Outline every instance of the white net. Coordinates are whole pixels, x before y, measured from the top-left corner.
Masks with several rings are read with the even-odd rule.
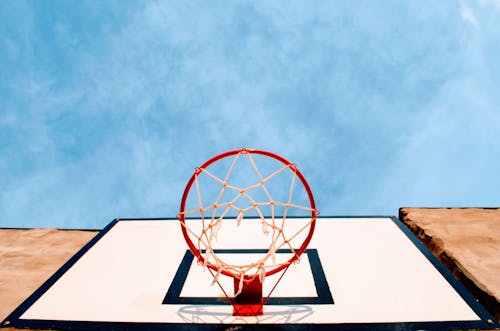
[[[221,159],[205,168],[201,167],[196,169],[193,182],[181,213],[185,232],[197,251],[200,263],[215,270],[214,283],[218,281],[220,274],[230,275],[241,280],[245,277],[259,277],[263,282],[266,275],[298,258],[297,250],[309,237],[316,212],[311,204],[311,200],[295,165],[274,159],[264,155],[254,154],[242,149],[238,154]],[[253,260],[246,260],[247,254],[234,254],[233,259],[228,259],[226,253],[224,261],[218,254],[221,250],[234,247],[265,248],[252,255]],[[284,251],[290,254],[276,254]]]

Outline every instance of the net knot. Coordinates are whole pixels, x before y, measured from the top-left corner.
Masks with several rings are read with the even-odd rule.
[[[218,283],[218,281],[222,272],[222,267],[223,269],[222,265],[220,265],[215,276],[214,277],[214,278],[211,284],[212,286],[217,283]]]
[[[238,213],[237,220],[236,218],[237,224],[238,227],[240,225],[242,220],[243,220],[243,211],[240,210]]]
[[[265,279],[265,266],[262,264],[259,265],[258,273],[260,282],[263,283]]]
[[[241,293],[243,289],[244,275],[245,275],[244,271],[241,271],[239,275],[239,284],[237,293],[235,293],[235,297],[236,297]]]

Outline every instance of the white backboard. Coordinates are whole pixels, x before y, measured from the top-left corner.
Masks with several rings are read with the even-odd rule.
[[[370,329],[389,330],[433,329],[444,330],[490,327],[484,320],[489,317],[474,299],[395,217],[322,217],[317,219],[316,229],[307,250],[298,264],[291,265],[264,308],[264,315],[251,317],[232,316],[232,308],[222,297],[219,286],[211,286],[212,275],[196,262],[188,249],[177,220],[167,219],[115,220],[106,228],[2,323],[17,327],[73,329],[104,329],[123,328],[140,330],[161,329],[209,329],[258,324],[293,329],[304,327],[311,329]],[[230,235],[235,240],[226,240],[225,247],[219,247],[219,253],[227,259],[250,258],[266,248],[253,245],[251,234],[236,231]],[[269,277],[264,284],[264,293],[270,291],[269,285],[277,275]],[[220,281],[230,289],[232,280],[224,277]],[[290,252],[280,251],[285,256]]]

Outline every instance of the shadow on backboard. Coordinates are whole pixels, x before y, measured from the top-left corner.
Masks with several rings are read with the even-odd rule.
[[[252,325],[252,328],[255,329],[255,324],[280,324],[299,323],[309,316],[313,314],[313,309],[309,306],[304,305],[298,306],[264,306],[265,311],[264,315],[247,317],[233,316],[232,309],[226,309],[226,311],[221,311],[220,306],[206,305],[188,305],[180,308],[177,313],[180,318],[187,323],[199,324],[203,324],[207,323],[226,324],[230,325],[235,324],[241,325],[246,324]]]

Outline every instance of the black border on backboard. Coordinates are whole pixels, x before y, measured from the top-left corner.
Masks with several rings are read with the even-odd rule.
[[[306,249],[303,254],[307,255],[311,269],[311,273],[313,277],[317,295],[316,297],[271,297],[266,301],[266,305],[289,305],[312,304],[335,304],[324,273],[318,253],[316,249]],[[210,305],[229,304],[228,300],[224,300],[214,297],[181,297],[180,295],[194,258],[194,254],[187,249],[162,303],[165,304],[195,304]],[[242,254],[261,253],[266,254],[267,250],[260,249],[230,250],[215,249],[214,253],[233,253]],[[280,249],[276,251],[277,254],[292,253],[290,249]]]
[[[312,330],[384,330],[388,331],[403,330],[443,330],[500,329],[500,324],[489,314],[457,279],[440,262],[397,217],[392,216],[323,216],[319,218],[390,218],[403,232],[435,267],[481,319],[476,321],[413,322],[391,323],[359,323],[337,324],[222,324],[160,323],[101,322],[83,321],[35,320],[22,319],[20,318],[29,307],[33,304],[116,224],[120,221],[155,220],[162,221],[173,221],[177,219],[161,218],[148,218],[116,219],[111,222],[70,259],[18,307],[5,319],[0,323],[0,328],[58,329],[63,330],[135,330],[139,331],[154,330],[173,330],[190,331],[194,329],[202,331],[235,329],[242,330],[271,330],[284,329],[296,331],[305,329]]]

